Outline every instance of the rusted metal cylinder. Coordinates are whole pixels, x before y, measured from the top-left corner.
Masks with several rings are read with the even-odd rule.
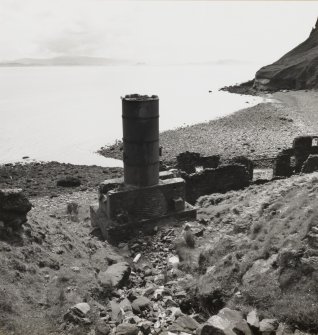
[[[122,111],[123,133],[123,151],[124,173],[124,183],[128,185],[132,185],[140,187],[150,186],[158,184],[159,180],[159,100],[158,96],[145,96],[135,94],[122,97]]]

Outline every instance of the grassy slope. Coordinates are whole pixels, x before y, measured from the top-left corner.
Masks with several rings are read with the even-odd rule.
[[[259,186],[252,186],[242,191],[230,192],[223,195],[217,194],[200,198],[198,202],[200,206],[199,216],[210,220],[208,232],[200,243],[200,271],[207,271],[200,279],[196,292],[200,297],[202,301],[217,300],[219,304],[227,303],[235,307],[251,309],[256,306],[264,315],[277,317],[306,329],[317,330],[318,326],[316,318],[318,311],[318,291],[317,287],[318,271],[318,212],[316,203],[318,188],[318,172],[304,176],[295,176],[289,179],[277,181]],[[207,308],[214,308],[208,303]]]
[[[46,197],[31,200],[34,207],[28,216],[28,222],[25,227],[23,238],[13,241],[0,241],[0,334],[47,334],[55,331],[62,322],[62,317],[69,307],[79,302],[87,301],[94,310],[98,308],[97,301],[102,302],[96,277],[97,271],[104,271],[108,265],[107,259],[113,253],[111,247],[106,243],[98,240],[90,235],[89,205],[97,199],[97,192],[77,192],[70,195],[62,195],[53,199]],[[79,214],[72,220],[70,216],[66,214],[66,206],[69,201],[74,201],[80,205]]]

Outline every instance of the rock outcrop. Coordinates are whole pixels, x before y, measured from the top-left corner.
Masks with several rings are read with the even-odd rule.
[[[305,41],[289,52],[277,61],[270,65],[262,67],[256,74],[254,82],[254,88],[258,90],[275,91],[285,89],[309,89],[318,87],[318,20],[316,25],[311,32],[309,37]]]
[[[2,189],[0,192],[0,220],[2,228],[9,229],[15,231],[19,230],[24,222],[28,219],[26,217],[27,213],[31,210],[32,206],[29,201],[23,193],[21,189]]]

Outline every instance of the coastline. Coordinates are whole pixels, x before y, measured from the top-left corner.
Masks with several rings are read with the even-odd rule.
[[[243,155],[255,161],[256,167],[268,166],[267,160],[271,164],[273,158],[283,149],[291,147],[293,139],[297,136],[314,132],[318,125],[318,116],[316,116],[315,107],[318,103],[318,91],[288,91],[268,94],[259,94],[259,96],[271,99],[273,101],[261,103],[255,106],[243,109],[224,117],[206,122],[171,130],[165,131],[160,134],[160,144],[163,148],[163,154],[162,158],[165,163],[173,162],[178,154],[185,151],[192,151],[207,155],[218,154],[225,158]],[[102,148],[98,152],[105,157],[121,159],[122,154],[120,141],[111,146]]]
[[[48,196],[52,198],[62,194],[69,194],[80,191],[81,192],[92,190],[95,192],[101,181],[108,179],[119,177],[122,175],[122,168],[117,168],[94,166],[77,165],[55,162],[33,162],[31,163],[11,163],[0,165],[0,189],[15,188],[21,188],[28,197],[39,197]],[[65,187],[57,186],[57,181],[61,178],[65,178],[66,177],[73,177],[80,180],[80,186],[74,187]]]
[[[318,114],[315,109],[318,104],[318,91],[298,91],[278,92],[259,96],[262,96],[273,100],[237,111],[227,116],[207,122],[165,131],[160,134],[160,144],[163,148],[162,160],[166,164],[174,163],[176,155],[187,150],[207,155],[220,154],[224,159],[236,156],[243,155],[253,160],[256,168],[271,168],[274,157],[283,149],[291,147],[293,139],[297,136],[301,135],[318,133]],[[85,191],[89,189],[96,189],[101,181],[121,176],[123,172],[123,168],[108,168],[97,166],[74,165],[55,162],[37,163],[16,163],[0,165],[0,188],[22,188],[28,196],[34,197],[47,195],[52,197],[62,193],[71,193],[75,191]],[[121,141],[99,150],[100,155],[111,158],[122,159]],[[73,188],[63,188],[56,185],[57,180],[64,176],[70,176],[79,177],[82,181],[81,186]]]

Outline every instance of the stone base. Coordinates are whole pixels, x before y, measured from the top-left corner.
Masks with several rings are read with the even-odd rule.
[[[105,181],[101,184],[99,190],[100,194],[99,201],[99,205],[91,206],[91,217],[92,225],[99,227],[104,238],[114,243],[128,239],[135,233],[141,230],[145,232],[150,231],[163,220],[170,218],[192,220],[196,218],[196,209],[185,202],[185,181],[181,178],[167,178],[160,181],[157,185],[145,187],[137,187],[126,185],[118,179]]]
[[[158,217],[150,219],[145,219],[138,221],[131,222],[126,224],[118,224],[118,222],[109,219],[100,209],[97,204],[90,206],[91,215],[91,219],[93,227],[99,227],[102,233],[103,238],[112,244],[117,244],[123,241],[126,241],[137,235],[140,231],[145,234],[151,234],[155,232],[155,227],[158,227],[167,225],[171,225],[171,220],[177,220],[174,223],[180,222],[180,224],[185,221],[191,221],[196,219],[196,215],[197,209],[190,204],[186,203],[184,209],[178,212],[168,214]]]

